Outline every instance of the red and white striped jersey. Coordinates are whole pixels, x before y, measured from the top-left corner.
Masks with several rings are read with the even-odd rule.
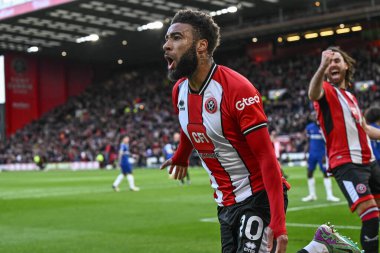
[[[319,121],[326,144],[329,163],[329,168],[333,169],[338,166],[348,163],[363,164],[368,164],[375,160],[370,144],[370,140],[362,126],[362,115],[355,97],[349,92],[343,89],[338,88],[327,82],[323,83],[324,96],[319,100],[314,102],[314,106],[317,112],[318,121]]]
[[[194,92],[189,88],[188,79],[180,79],[173,88],[173,105],[178,114],[181,127],[193,145],[202,161],[203,166],[209,174],[211,185],[215,192],[214,197],[219,206],[228,206],[243,201],[253,193],[265,189],[260,169],[245,138],[246,135],[255,130],[267,126],[267,118],[264,112],[261,97],[258,91],[245,77],[226,67],[214,64],[199,92]]]

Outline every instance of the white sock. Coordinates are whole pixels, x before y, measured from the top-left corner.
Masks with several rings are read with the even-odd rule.
[[[123,174],[119,174],[115,181],[114,181],[113,185],[114,187],[118,187],[118,186],[121,182],[123,180],[124,176]]]
[[[327,248],[324,244],[315,241],[311,241],[304,249],[310,253],[327,253],[329,252]]]
[[[324,184],[327,197],[328,198],[333,196],[332,189],[332,185],[331,178],[324,178]]]
[[[315,183],[315,178],[308,178],[308,183],[309,195],[316,196]]]
[[[133,188],[135,188],[134,179],[133,175],[131,174],[127,174],[127,179],[129,183],[129,187],[132,189]]]

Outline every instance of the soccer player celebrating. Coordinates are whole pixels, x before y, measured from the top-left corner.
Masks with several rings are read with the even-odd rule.
[[[366,253],[378,253],[379,214],[380,198],[380,169],[375,161],[368,137],[375,139],[380,139],[380,130],[370,126],[363,119],[357,100],[348,90],[354,70],[354,60],[347,53],[336,47],[331,47],[322,52],[321,62],[309,85],[309,97],[314,103],[319,124],[326,142],[327,153],[329,161],[329,170],[334,176],[349,204],[351,211],[356,211],[362,221],[361,236],[361,244]]]
[[[243,76],[227,67],[215,64],[212,54],[220,42],[219,28],[210,15],[199,11],[182,10],[175,15],[165,37],[166,41],[163,47],[168,65],[168,77],[172,80],[178,80],[174,86],[172,96],[174,108],[178,115],[181,127],[181,137],[179,146],[173,157],[162,164],[161,169],[169,166],[171,171],[175,168],[175,179],[181,179],[186,174],[189,156],[194,148],[197,152],[205,169],[209,175],[211,184],[218,207],[218,218],[220,223],[222,252],[226,253],[247,252],[265,252],[275,248],[277,253],[286,251],[288,240],[285,224],[285,210],[287,203],[286,190],[283,189],[283,180],[270,138],[267,126],[267,118],[264,112],[261,96],[254,86]]]
[[[332,191],[332,187],[331,178],[328,177],[324,163],[326,153],[325,148],[325,143],[321,134],[320,129],[315,120],[315,113],[313,112],[311,116],[313,121],[307,125],[305,130],[308,141],[308,151],[307,172],[309,195],[301,199],[303,202],[307,202],[316,200],[317,198],[315,186],[315,179],[313,175],[318,163],[324,177],[324,184],[326,193],[327,201],[336,202],[340,201],[340,199],[334,196]]]
[[[121,182],[124,178],[126,176],[128,181],[130,190],[133,191],[140,191],[139,187],[136,187],[134,181],[134,177],[132,173],[132,166],[129,161],[129,157],[130,153],[129,148],[129,137],[125,136],[122,141],[120,145],[119,154],[119,163],[121,168],[121,172],[115,180],[112,186],[112,187],[116,192],[120,191],[119,187],[118,187]]]

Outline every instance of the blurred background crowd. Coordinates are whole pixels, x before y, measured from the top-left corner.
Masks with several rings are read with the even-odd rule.
[[[122,137],[128,135],[131,139],[130,148],[138,166],[145,166],[147,157],[160,157],[165,144],[170,142],[174,132],[179,130],[177,118],[173,111],[171,99],[171,92],[173,85],[166,77],[166,70],[160,66],[155,70],[137,69],[132,71],[114,74],[106,80],[97,80],[79,96],[71,97],[65,105],[57,107],[38,120],[31,123],[18,131],[4,142],[0,144],[0,164],[33,162],[33,155],[38,154],[50,162],[95,161],[100,154],[104,159],[104,165],[113,164],[117,158],[119,144]],[[305,54],[264,62],[254,62],[246,55],[238,55],[228,59],[217,59],[217,63],[229,66],[244,75],[255,85],[262,95],[271,131],[282,143],[281,152],[303,152],[306,138],[303,132],[311,117],[312,105],[307,96],[307,90],[309,82],[320,61],[320,54],[309,54]],[[378,47],[370,47],[348,51],[357,60],[355,81],[374,80],[374,85],[361,89],[352,88],[352,92],[356,95],[363,110],[380,102],[380,55]]]

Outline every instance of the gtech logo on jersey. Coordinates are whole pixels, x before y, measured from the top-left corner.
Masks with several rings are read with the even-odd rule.
[[[241,111],[242,110],[247,106],[248,106],[252,105],[256,103],[260,103],[260,99],[258,95],[253,96],[255,97],[243,98],[242,99],[237,101],[235,105],[236,105],[236,109]]]

